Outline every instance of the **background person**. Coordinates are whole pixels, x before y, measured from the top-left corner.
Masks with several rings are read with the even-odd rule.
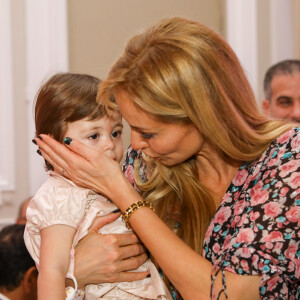
[[[265,114],[273,118],[289,120],[291,121],[300,123],[300,60],[284,60],[270,67],[265,74],[264,83],[264,88],[265,98],[262,103],[262,107]]]
[[[23,237],[25,225],[21,224],[12,224],[1,229],[0,236],[0,300],[33,300],[37,299],[37,278],[38,274],[34,262],[26,248]]]
[[[134,161],[141,160],[138,152],[130,151],[125,166],[125,175],[136,184],[142,193],[142,197],[133,189],[117,163],[83,145],[75,139],[67,143],[69,150],[46,135],[37,141],[43,155],[56,168],[65,170],[67,176],[80,185],[89,186],[103,193],[121,209],[125,221],[133,228],[163,271],[184,299],[228,298],[233,299],[287,299],[299,297],[299,275],[295,248],[299,247],[297,236],[299,230],[299,213],[297,191],[299,187],[299,128],[293,128],[294,124],[269,119],[260,114],[253,93],[235,54],[226,42],[216,33],[197,22],[179,18],[166,19],[132,38],[128,43],[124,53],[112,68],[107,79],[100,86],[98,97],[100,102],[106,102],[112,111],[116,110],[115,100],[123,116],[130,125],[132,147],[140,152],[144,160],[134,166],[136,175],[132,177]],[[148,206],[148,201],[154,204],[156,213]]]
[[[74,281],[75,289],[67,288],[68,299],[167,299],[169,293],[155,267],[149,260],[136,271],[144,272],[144,276],[151,274],[148,278],[134,282],[105,283],[97,285],[89,285],[85,287],[85,291],[77,290],[77,282],[73,274],[74,254],[74,249],[76,245],[88,232],[90,226],[97,215],[106,215],[116,211],[117,207],[108,200],[90,189],[78,187],[72,182],[63,177],[63,172],[59,171],[46,161],[46,167],[49,176],[47,180],[40,188],[30,202],[27,211],[27,222],[24,236],[26,245],[37,265],[39,271],[38,294],[40,299],[65,299],[65,281],[66,275]],[[90,75],[66,73],[58,73],[51,77],[39,90],[36,101],[35,112],[36,136],[45,131],[61,143],[67,135],[75,137],[90,148],[101,151],[119,164],[123,156],[122,135],[123,126],[121,116],[118,111],[109,117],[96,101],[96,95],[100,80]],[[120,218],[100,229],[99,233],[103,234],[118,233],[132,233],[126,227]]]
[[[16,224],[26,224],[26,211],[29,203],[32,197],[28,197],[30,198],[26,198],[21,204],[19,210],[18,216],[16,220]]]

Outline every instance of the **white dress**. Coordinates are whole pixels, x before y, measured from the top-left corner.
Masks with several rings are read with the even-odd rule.
[[[46,227],[56,224],[65,224],[73,227],[77,230],[74,238],[70,258],[70,262],[69,271],[67,277],[73,280],[76,288],[74,297],[72,296],[66,299],[168,299],[172,298],[161,277],[152,262],[148,260],[140,267],[135,271],[149,271],[152,276],[139,281],[131,282],[109,283],[86,285],[84,293],[77,289],[77,285],[76,280],[73,275],[74,259],[74,249],[77,244],[87,233],[90,226],[97,215],[105,215],[115,210],[117,207],[112,203],[102,196],[97,194],[91,190],[79,187],[72,182],[54,172],[50,171],[48,180],[44,183],[30,202],[26,213],[27,221],[24,236],[25,243],[38,268],[39,268],[40,245],[41,239],[40,230]],[[132,232],[127,229],[121,217],[115,221],[106,225],[100,229],[99,234],[127,233]]]

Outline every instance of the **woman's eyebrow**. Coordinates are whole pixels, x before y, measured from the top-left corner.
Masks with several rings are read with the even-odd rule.
[[[152,128],[143,128],[135,126],[131,126],[130,124],[131,129],[133,129],[139,132],[146,133],[154,132],[156,131]]]
[[[130,125],[131,128],[136,130],[141,131],[147,130],[147,129],[136,126]]]

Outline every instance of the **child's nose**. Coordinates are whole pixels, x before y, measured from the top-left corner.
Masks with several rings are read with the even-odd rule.
[[[111,138],[107,138],[107,140],[106,138],[103,144],[102,150],[104,151],[113,149],[114,147],[114,146],[113,142]]]
[[[111,157],[112,158],[114,158],[114,144],[112,140],[112,139],[108,138],[110,139],[108,139],[103,143],[101,151],[102,150],[107,155]]]

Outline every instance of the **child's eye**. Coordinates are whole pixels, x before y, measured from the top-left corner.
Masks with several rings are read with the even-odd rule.
[[[112,132],[111,136],[114,138],[120,137],[122,133],[123,132],[119,130],[117,131]]]
[[[99,136],[100,135],[96,133],[91,135],[87,138],[94,140],[98,138]]]

